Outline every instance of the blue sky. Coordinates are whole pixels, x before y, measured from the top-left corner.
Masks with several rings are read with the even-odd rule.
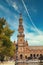
[[[19,14],[22,13],[23,20],[24,32],[25,36],[25,40],[27,40],[29,45],[30,45],[34,46],[32,45],[38,46],[42,46],[43,44],[43,0],[0,0],[0,16],[1,18],[4,17],[10,26],[11,29],[16,31],[14,33],[11,37],[11,38],[12,41],[16,40],[17,42],[17,36],[18,32],[17,28],[18,30],[19,20]]]

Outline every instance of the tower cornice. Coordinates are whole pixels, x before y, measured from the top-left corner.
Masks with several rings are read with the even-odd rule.
[[[24,37],[26,35],[23,34],[21,34],[16,37]]]

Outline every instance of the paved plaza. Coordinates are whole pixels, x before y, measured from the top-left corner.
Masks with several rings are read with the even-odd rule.
[[[0,61],[0,65],[15,65],[15,62],[13,61],[8,61],[4,62],[1,63]]]

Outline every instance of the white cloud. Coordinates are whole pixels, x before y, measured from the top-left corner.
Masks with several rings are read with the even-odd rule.
[[[12,6],[19,14],[21,12],[19,10],[16,2],[14,2],[13,1]]]
[[[29,45],[37,45],[35,46],[40,45],[38,46],[43,45],[43,34],[39,35],[41,34],[37,34],[37,35],[33,33],[28,33],[24,35],[26,36],[25,37],[28,41]]]
[[[30,20],[36,31],[37,32],[39,33],[37,34],[42,34],[40,32],[34,23],[29,13],[25,3],[24,0],[22,0],[22,2],[26,11],[27,14]]]
[[[10,5],[8,6],[12,6],[19,14],[21,12],[18,10],[18,6],[16,2],[12,0],[6,0],[6,2]]]
[[[16,3],[15,2],[11,5],[16,9],[14,10],[18,10],[18,7]]]
[[[31,25],[30,29],[37,33],[38,33],[34,27],[32,26]],[[43,32],[38,29],[38,30],[40,34],[39,35],[43,34]]]

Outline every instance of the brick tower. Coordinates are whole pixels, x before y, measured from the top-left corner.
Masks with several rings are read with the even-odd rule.
[[[23,21],[22,16],[20,13],[19,24],[18,33],[19,33],[17,37],[18,37],[17,43],[18,45],[18,59],[24,59],[23,57],[24,53],[23,55],[24,51],[24,42],[25,42],[24,38],[25,36],[23,32],[24,32],[23,23],[22,25]]]
[[[30,57],[34,58],[38,58],[43,55],[43,46],[28,46],[28,42],[26,41],[25,40],[24,30],[23,25],[23,21],[21,13],[20,15],[19,22],[18,33],[17,38],[17,42],[18,43],[14,42],[16,47],[16,50],[15,55],[16,59],[20,60],[20,59],[24,60],[25,59],[29,59]]]

